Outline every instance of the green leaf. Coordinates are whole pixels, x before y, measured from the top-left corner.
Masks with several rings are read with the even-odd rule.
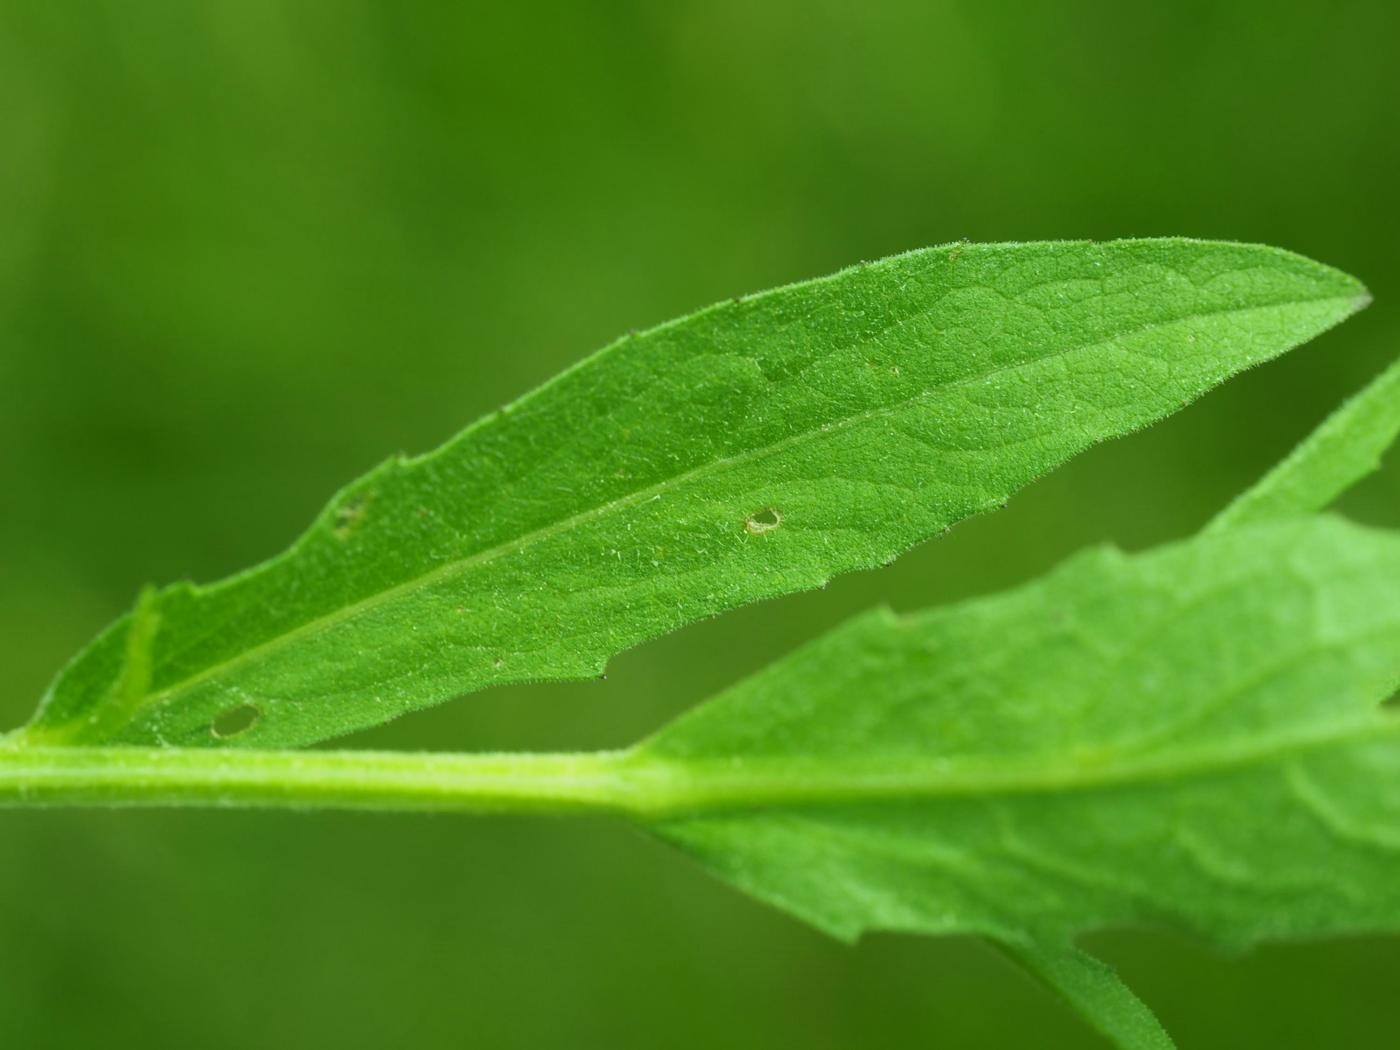
[[[1004,945],[998,945],[1010,958],[1061,998],[1094,1027],[1118,1046],[1131,1050],[1171,1050],[1175,1045],[1155,1016],[1120,979],[1114,971],[1099,960],[1076,949],[1051,949],[1038,945]]]
[[[845,940],[871,929],[982,935],[1004,946],[1081,1007],[1099,1002],[1121,1046],[1155,1046],[1122,990],[1074,963],[1070,945],[1082,932],[1127,926],[1168,927],[1233,949],[1265,940],[1400,929],[1400,719],[1381,704],[1400,681],[1400,536],[1325,518],[1306,518],[1229,530],[1131,558],[1107,549],[1080,556],[1039,582],[1005,594],[913,616],[878,612],[858,619],[673,723],[631,754],[633,774],[654,784],[652,829],[729,882]]]
[[[213,586],[176,585],[160,591],[105,633],[58,678],[22,739],[31,744],[101,743],[266,746],[306,745],[495,683],[595,676],[613,653],[686,623],[762,598],[818,586],[834,573],[879,565],[963,518],[995,508],[1015,490],[1089,445],[1155,421],[1241,369],[1271,358],[1343,319],[1365,302],[1364,288],[1347,275],[1277,249],[1184,240],[967,246],[923,250],[710,309],[619,342],[423,458],[393,460],[342,492],[286,555]]]
[[[1215,530],[1321,510],[1380,465],[1380,457],[1400,433],[1400,361],[1395,362],[1319,425],[1291,454],[1221,512],[1206,528]]]

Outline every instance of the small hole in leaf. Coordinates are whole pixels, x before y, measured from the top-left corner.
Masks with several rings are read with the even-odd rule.
[[[745,528],[750,534],[757,535],[772,531],[780,526],[782,519],[782,514],[776,509],[770,507],[750,514],[745,521]]]
[[[211,726],[211,735],[218,739],[228,739],[245,733],[255,725],[260,717],[260,709],[249,703],[241,703],[224,711],[215,718]]]

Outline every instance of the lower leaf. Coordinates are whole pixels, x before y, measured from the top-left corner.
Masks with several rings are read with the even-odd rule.
[[[638,749],[630,761],[668,784],[665,805],[651,827],[728,882],[848,941],[866,930],[981,935],[1002,946],[1126,1048],[1169,1046],[1140,1004],[1105,969],[1067,946],[1082,932],[1122,926],[1168,927],[1222,946],[1400,928],[1400,719],[1380,705],[1400,678],[1400,536],[1321,517],[1221,532],[1136,557],[1101,551],[1076,559],[1041,581],[1007,594],[905,618],[879,612],[853,622],[674,723]]]

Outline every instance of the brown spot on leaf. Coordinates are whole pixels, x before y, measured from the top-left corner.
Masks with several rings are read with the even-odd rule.
[[[254,704],[242,702],[224,711],[215,718],[210,727],[211,735],[217,739],[224,740],[239,736],[252,728],[260,720],[261,712]]]

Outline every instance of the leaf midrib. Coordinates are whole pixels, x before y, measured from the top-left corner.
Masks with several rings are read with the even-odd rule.
[[[630,784],[628,809],[651,819],[675,819],[781,808],[815,808],[844,805],[1079,793],[1223,776],[1265,765],[1277,765],[1282,773],[1288,761],[1342,745],[1400,740],[1400,716],[1385,715],[1325,732],[1307,732],[1229,746],[1197,748],[1159,755],[1130,755],[1126,760],[1095,762],[1010,762],[992,755],[975,762],[954,758],[939,762],[916,758],[847,760],[800,756],[693,759],[651,755],[642,750],[619,755]]]

